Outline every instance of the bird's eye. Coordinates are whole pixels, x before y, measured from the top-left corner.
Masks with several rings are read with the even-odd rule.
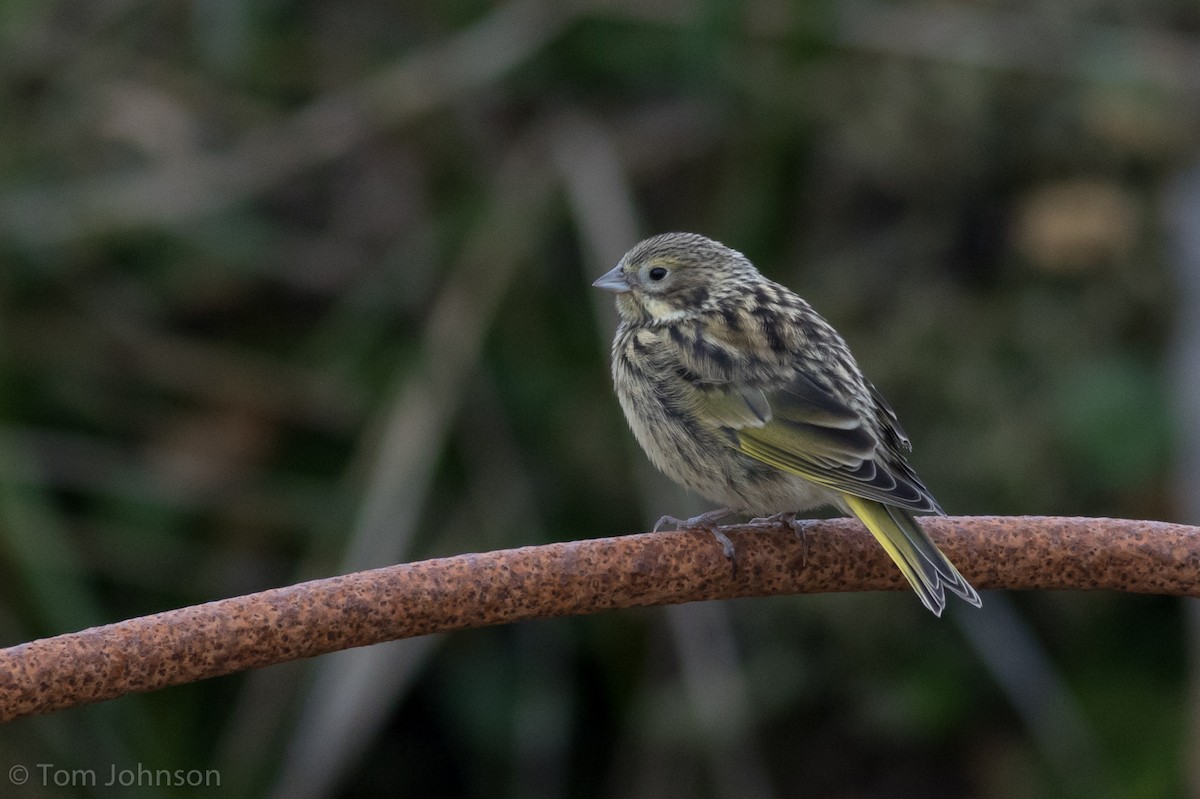
[[[668,273],[667,269],[663,267],[655,267],[650,269],[648,273],[649,278],[653,281],[660,281],[666,277]]]

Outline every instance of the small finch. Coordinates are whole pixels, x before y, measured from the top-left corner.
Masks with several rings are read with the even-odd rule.
[[[666,233],[639,243],[593,285],[615,293],[620,320],[612,348],[614,384],[632,433],[656,467],[681,485],[724,507],[685,521],[666,516],[657,522],[712,529],[732,559],[733,545],[714,523],[733,512],[794,522],[796,512],[831,505],[861,520],[891,557],[926,607],[940,617],[947,588],[978,608],[981,598],[915,521],[913,512],[944,513],[903,457],[910,444],[890,406],[864,377],[842,337],[798,295],[765,277],[740,253],[695,233]]]

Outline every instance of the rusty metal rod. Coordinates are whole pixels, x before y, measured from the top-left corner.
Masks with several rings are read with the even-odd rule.
[[[703,531],[664,532],[560,543],[436,559],[339,576],[173,610],[0,649],[0,722],[388,640],[531,619],[584,614],[609,609],[761,595],[905,589],[902,577],[864,528],[852,519],[805,522],[802,539],[783,526],[761,524],[724,527],[737,548],[736,574],[713,536]],[[929,517],[922,519],[930,534],[978,589],[1103,589],[1200,597],[1200,528],[1166,523],[1109,519],[1037,517]]]

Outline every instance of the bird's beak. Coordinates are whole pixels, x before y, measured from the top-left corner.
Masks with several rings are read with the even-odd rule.
[[[593,282],[594,287],[615,293],[626,293],[632,290],[632,287],[626,279],[623,272],[622,264],[618,263],[614,268]]]

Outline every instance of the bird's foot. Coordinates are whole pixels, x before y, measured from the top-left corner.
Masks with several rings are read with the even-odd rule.
[[[793,511],[785,511],[770,516],[753,518],[750,523],[785,524],[791,527],[793,534],[802,542],[802,564],[806,564],[808,549],[808,542],[805,532],[803,520],[797,519],[797,513]]]
[[[653,527],[653,531],[658,532],[665,524],[672,524],[677,529],[711,529],[716,526],[716,522],[729,516],[733,512],[724,508],[719,508],[684,520],[673,516],[666,515],[660,518]]]
[[[735,548],[731,540],[717,527],[716,522],[731,515],[732,511],[724,508],[720,508],[700,514],[685,520],[667,515],[660,518],[653,527],[653,531],[657,532],[666,524],[674,525],[676,530],[687,529],[703,529],[709,532],[721,543],[724,554],[731,561],[736,575],[736,565]]]
[[[751,519],[750,523],[755,524],[759,523],[766,524],[786,524],[792,527],[794,532],[799,535],[801,532],[798,522],[796,518],[797,514],[795,511],[786,511],[763,517],[758,517]]]

